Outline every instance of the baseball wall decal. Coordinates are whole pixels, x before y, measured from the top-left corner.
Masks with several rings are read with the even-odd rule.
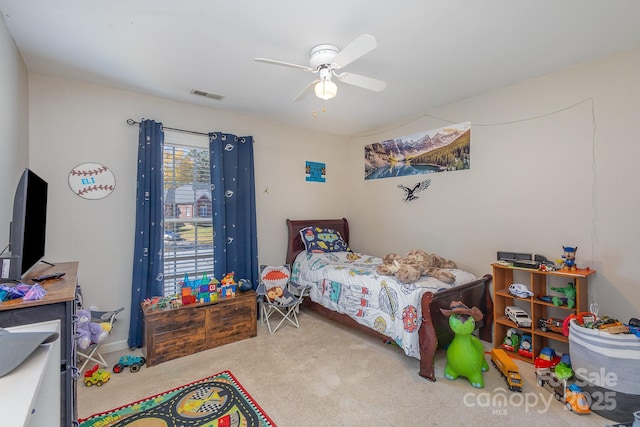
[[[104,198],[111,194],[115,188],[115,178],[112,172],[106,166],[96,163],[84,163],[75,167],[70,171],[68,179],[69,185],[72,191],[77,195],[83,198],[88,199],[95,200]]]

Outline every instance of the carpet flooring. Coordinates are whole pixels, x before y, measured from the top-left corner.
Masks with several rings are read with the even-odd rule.
[[[256,337],[159,364],[132,374],[127,370],[119,374],[113,374],[110,381],[101,387],[86,387],[78,382],[78,412],[81,417],[108,410],[205,377],[212,373],[228,370],[242,383],[278,427],[323,426],[443,426],[462,425],[485,426],[509,425],[548,426],[604,426],[613,422],[596,414],[578,415],[570,412],[547,391],[537,386],[533,366],[524,362],[516,361],[524,381],[523,393],[510,392],[498,371],[492,366],[484,375],[485,385],[484,389],[474,389],[463,377],[452,381],[444,379],[445,351],[438,351],[435,360],[436,383],[432,383],[419,376],[419,361],[406,355],[398,348],[320,317],[303,309],[300,314],[301,329],[287,325],[270,336],[265,324],[259,324]],[[121,355],[133,353],[124,351],[106,354],[108,363],[115,363]]]

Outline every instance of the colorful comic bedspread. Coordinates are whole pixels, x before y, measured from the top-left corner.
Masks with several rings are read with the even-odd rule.
[[[397,281],[394,277],[379,275],[374,268],[383,260],[373,256],[352,252],[302,253],[297,256],[292,269],[292,281],[302,285],[311,286],[310,299],[336,312],[349,315],[359,323],[367,326],[389,337],[403,349],[406,354],[419,359],[418,329],[420,325],[421,296],[426,292],[434,292],[471,282],[477,278],[470,273],[456,269],[447,270],[456,275],[456,281],[452,284],[447,284],[431,277],[425,277],[414,283],[404,284]]]

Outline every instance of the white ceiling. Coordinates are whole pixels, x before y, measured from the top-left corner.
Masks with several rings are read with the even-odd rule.
[[[229,111],[255,114],[290,125],[343,135],[354,135],[394,124],[432,108],[640,45],[640,0],[325,0],[321,1],[291,0],[0,0],[0,10],[29,71],[47,73]],[[389,85],[380,94],[338,82],[338,97],[324,102],[312,95],[297,103],[292,100],[317,76],[297,69],[255,62],[257,56],[308,66],[310,48],[326,42],[343,47],[363,33],[374,35],[379,47],[341,70],[381,79]],[[221,102],[190,94],[191,88],[225,96]],[[171,118],[157,118],[169,122]]]

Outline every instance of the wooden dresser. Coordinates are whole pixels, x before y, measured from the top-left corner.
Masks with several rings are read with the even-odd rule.
[[[257,297],[254,291],[237,294],[234,298],[222,299],[215,303],[200,303],[188,305],[173,309],[145,311],[145,341],[143,349],[148,367],[153,365],[215,347],[256,336],[257,332],[256,320],[257,316]]]
[[[59,367],[60,392],[53,398],[60,399],[60,426],[73,426],[77,421],[76,396],[76,380],[79,373],[76,366],[75,335],[75,319],[77,300],[77,282],[78,262],[66,262],[50,266],[40,263],[22,282],[33,285],[31,278],[41,275],[62,272],[66,274],[59,279],[42,282],[41,286],[48,292],[42,299],[33,301],[25,301],[21,299],[16,299],[0,303],[0,327],[4,328],[60,320],[60,353],[56,361]],[[59,425],[55,420],[49,420],[52,425]]]

